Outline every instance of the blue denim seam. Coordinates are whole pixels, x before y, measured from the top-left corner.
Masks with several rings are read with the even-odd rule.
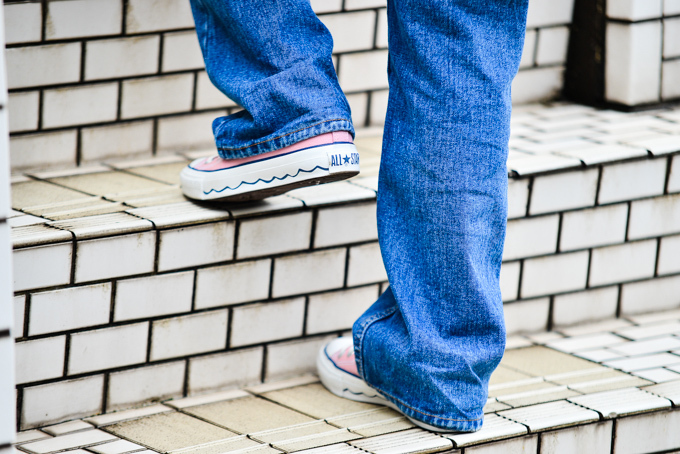
[[[416,413],[438,419],[456,422],[471,422],[483,420],[483,414],[481,417],[472,419],[464,419],[448,418],[420,411],[410,406],[399,399],[381,389],[381,388],[369,383],[364,376],[363,356],[362,354],[364,333],[376,322],[386,318],[392,315],[398,310],[394,307],[382,312],[375,314],[364,322],[360,331],[354,334],[355,356],[355,360],[357,364],[359,374],[366,383],[372,388],[377,390],[384,396],[388,397],[392,402],[407,408]]]
[[[286,147],[315,136],[327,133],[339,131],[347,131],[354,137],[355,135],[351,120],[339,118],[321,121],[299,129],[254,143],[249,144],[241,147],[234,147],[216,146],[221,157],[226,158],[235,158],[248,157],[274,151]],[[292,137],[308,130],[312,130],[308,137]],[[260,148],[264,144],[274,144],[263,150]],[[223,156],[222,153],[230,153],[228,157]],[[215,130],[215,136],[217,137],[219,132]],[[219,126],[223,127],[226,123]],[[281,141],[278,143],[274,142]]]
[[[355,361],[357,364],[359,375],[365,380],[363,369],[364,371],[363,362],[363,354],[362,356],[364,332],[375,322],[393,315],[398,308],[394,307],[382,312],[377,313],[365,320],[361,327],[361,331],[354,333]]]

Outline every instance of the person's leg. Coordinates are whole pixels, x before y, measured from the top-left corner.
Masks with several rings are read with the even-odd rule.
[[[380,245],[390,287],[353,326],[354,345],[359,375],[408,416],[439,428],[473,432],[481,427],[490,376],[504,353],[505,333],[499,278],[506,223],[507,187],[506,164],[511,106],[510,87],[518,68],[524,38],[527,0],[465,0],[422,2],[415,0],[388,0],[390,94],[385,128],[378,194],[378,224]]]
[[[347,178],[359,172],[358,155],[352,142],[353,130],[349,106],[339,85],[332,61],[332,36],[313,11],[308,0],[191,0],[197,34],[210,80],[221,91],[242,106],[244,110],[213,120],[213,131],[219,157],[194,161],[181,173],[182,189],[187,197],[203,200],[217,199],[239,201],[258,199],[278,194],[297,187]]]

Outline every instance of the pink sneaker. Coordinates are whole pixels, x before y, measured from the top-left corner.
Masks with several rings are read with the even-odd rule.
[[[317,359],[317,371],[322,384],[334,395],[356,401],[387,406],[401,413],[400,409],[393,403],[384,398],[379,392],[372,388],[359,376],[356,364],[352,337],[341,337],[333,340],[320,350]],[[406,416],[412,423],[419,427],[433,432],[448,433],[455,433],[455,431],[439,428],[411,418]]]
[[[217,156],[197,159],[183,169],[180,175],[182,190],[187,197],[199,200],[216,200],[237,202],[256,200],[280,194],[296,188],[346,179],[359,174],[359,155],[349,132],[340,131],[320,135],[281,149],[251,157],[238,159],[224,159]]]

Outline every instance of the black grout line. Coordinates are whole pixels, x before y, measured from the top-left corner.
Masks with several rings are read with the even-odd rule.
[[[603,171],[603,165],[599,165],[598,168],[598,176],[597,180],[596,187],[595,201],[594,206],[599,206],[600,204],[599,198],[600,194],[601,186]]]
[[[617,318],[621,318],[622,312],[622,302],[623,284],[618,284],[617,287],[618,287],[617,304],[615,316]]]
[[[593,256],[593,249],[588,249],[588,257],[586,280],[585,289],[591,289],[590,285],[591,271]]]
[[[102,403],[102,413],[105,413],[107,409],[108,405],[108,392],[110,384],[110,374],[105,372],[104,377]]]
[[[151,361],[150,357],[151,355],[152,342],[153,328],[153,321],[147,321],[148,325],[149,323],[148,330],[147,348],[146,357],[146,363],[150,363]]]
[[[612,420],[612,434],[611,439],[610,452],[613,453],[615,452],[615,443],[617,436],[617,419],[615,418],[613,419]]]
[[[112,286],[111,294],[110,307],[109,324],[110,324],[114,323],[115,319],[114,320],[115,308],[115,302],[117,290],[117,279],[113,279],[111,282],[111,288]]]
[[[669,185],[672,167],[673,157],[674,156],[670,155],[667,158],[666,172],[664,186],[663,195],[668,195],[669,193]]]
[[[85,41],[81,41],[80,45],[81,45],[80,67],[79,78],[81,84],[85,82],[86,54],[86,50],[87,46]]]
[[[380,16],[380,9],[375,9],[375,18],[373,30],[373,38],[372,42],[373,42],[372,50],[378,50],[377,42],[378,40],[378,32]]]
[[[265,381],[267,369],[266,367],[268,356],[268,345],[266,344],[262,346],[263,348],[261,374],[260,380],[263,384]]]
[[[0,338],[10,337],[11,336],[11,332],[9,328],[5,328],[7,329],[1,329],[0,332]]]
[[[228,308],[227,311],[227,326],[225,344],[225,349],[228,350],[231,348],[230,342],[233,329],[232,325],[234,316],[233,311],[234,313],[233,308]]]
[[[197,280],[198,270],[194,270],[193,273],[192,288],[191,307],[191,311],[192,313],[196,311],[196,304],[197,284]]]
[[[520,259],[519,262],[519,266],[520,266],[518,282],[517,295],[516,294],[517,300],[521,300],[522,298],[522,285],[524,270],[524,265],[525,259]]]
[[[38,121],[37,130],[42,130],[43,122],[44,100],[44,90],[40,89],[39,91],[38,89]]]
[[[126,35],[127,33],[127,14],[129,6],[129,0],[123,0],[122,3],[121,31],[121,35]]]
[[[67,334],[65,338],[65,349],[64,360],[63,371],[62,375],[64,378],[69,376],[68,371],[68,367],[70,360],[71,334]]]
[[[74,233],[70,232],[72,236],[72,251],[71,264],[69,286],[73,286],[76,282],[75,283],[76,264],[78,245],[78,241]]]
[[[275,265],[276,259],[274,258],[270,258],[271,262],[270,266],[269,287],[268,296],[268,300],[272,300],[273,298],[273,291],[274,279]]]
[[[659,270],[658,272],[661,249],[661,241],[662,237],[659,237],[656,242],[656,253],[654,269],[653,277],[658,277],[659,275]]]
[[[17,397],[16,402],[16,431],[19,432],[21,428],[21,425],[23,417],[22,409],[23,405],[23,400],[24,396],[23,387],[18,387],[17,385],[16,390]]]
[[[160,118],[157,117],[153,118],[152,135],[152,156],[156,156],[157,154],[158,140],[158,129],[159,119]]]
[[[116,123],[120,123],[122,120],[122,110],[123,88],[123,81],[119,81],[118,84],[118,97],[117,102],[116,119]]]
[[[183,382],[182,396],[186,398],[189,394],[189,380],[190,362],[189,358],[186,358],[185,361],[184,377]]]
[[[82,128],[76,128],[76,154],[75,158],[76,162],[76,166],[80,166],[83,160],[82,155]]]
[[[191,112],[196,112],[197,96],[198,78],[199,70],[194,73],[193,85],[191,109],[190,107]]]
[[[367,91],[367,96],[366,109],[364,122],[362,126],[363,127],[367,127],[370,125],[371,119],[371,109],[373,97],[375,92],[377,91],[369,91],[368,93]]]
[[[240,229],[242,220],[234,220],[234,241],[232,255],[232,260],[237,260],[238,258],[238,248],[240,233]]]
[[[549,299],[548,314],[546,330],[548,332],[553,330],[554,324],[553,318],[554,316],[554,302],[555,296],[550,296]]]
[[[348,277],[350,261],[350,253],[351,247],[348,246],[346,249],[345,258],[344,276],[343,280],[343,284],[342,288],[345,289],[348,287]]]
[[[28,337],[29,333],[29,323],[31,303],[31,294],[26,294],[24,313],[23,327],[22,337]]]
[[[624,244],[629,242],[629,232],[631,215],[632,207],[632,202],[630,201],[625,202],[628,206],[626,221],[624,240]]]
[[[561,212],[559,213],[558,224],[557,241],[556,250],[556,254],[559,254],[561,251],[561,241],[563,225],[563,218],[564,214],[565,213]]]
[[[39,44],[41,44],[42,45],[45,40],[46,42],[46,28],[48,12],[47,0],[41,0],[41,39]]]
[[[525,217],[529,217],[530,215],[530,210],[532,195],[533,195],[534,177],[530,177],[528,183],[527,199],[525,213]]]
[[[319,214],[319,210],[317,209],[313,209],[312,212],[312,218],[310,232],[309,250],[313,250],[315,245],[315,237],[318,218]]]
[[[304,301],[303,321],[302,332],[302,336],[306,336],[308,334],[307,331],[307,321],[308,315],[309,301],[309,297],[307,294],[304,298],[305,302]]]
[[[159,47],[158,62],[157,71],[155,75],[159,75],[162,74],[163,60],[164,45],[165,37],[165,33],[160,33],[159,36]]]

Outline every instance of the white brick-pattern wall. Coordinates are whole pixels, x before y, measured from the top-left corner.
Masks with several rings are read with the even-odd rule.
[[[13,169],[53,168],[87,164],[113,158],[151,156],[168,152],[215,148],[211,125],[214,118],[234,112],[240,108],[211,84],[205,71],[188,0],[52,0],[43,5],[37,0],[20,1],[9,0],[4,6],[6,17],[8,76],[10,95],[9,114],[11,138],[11,164]],[[388,90],[387,77],[387,24],[386,1],[312,1],[312,6],[334,38],[334,58],[341,86],[347,95],[356,127],[383,125],[385,116]],[[554,98],[561,90],[574,0],[531,0],[526,42],[520,72],[513,87],[513,99],[517,104]],[[669,74],[675,70],[669,65],[663,69]]]

